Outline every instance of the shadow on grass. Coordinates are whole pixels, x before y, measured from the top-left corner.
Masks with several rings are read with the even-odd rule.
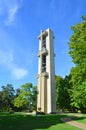
[[[80,117],[74,116],[73,119],[75,121],[85,120],[84,119],[86,120],[86,117],[82,116],[84,117]]]
[[[86,119],[85,117],[81,117],[73,116],[66,116],[60,119],[65,122],[76,121],[82,120]]]
[[[28,115],[12,114],[12,115],[5,113],[1,113],[0,116],[0,130],[29,130],[42,129],[46,129],[52,126],[53,125],[61,123],[64,123],[59,119],[63,116],[61,115],[37,115],[39,116],[33,115]]]

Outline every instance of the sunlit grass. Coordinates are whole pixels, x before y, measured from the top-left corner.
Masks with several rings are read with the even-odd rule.
[[[75,118],[76,121],[82,123],[86,124],[86,114],[81,114]]]

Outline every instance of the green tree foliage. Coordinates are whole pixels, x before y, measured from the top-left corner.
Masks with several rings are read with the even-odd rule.
[[[82,19],[86,21],[86,13],[83,17],[82,15]]]
[[[5,110],[9,110],[10,106],[11,107],[13,108],[14,94],[15,92],[13,87],[12,84],[7,84],[6,86],[2,86],[2,91],[0,93],[1,101],[0,102],[2,103],[1,108]]]
[[[31,101],[30,97],[31,98],[30,94],[31,96],[31,92],[32,84],[31,83],[27,83],[21,86],[21,87],[19,96],[16,97],[14,101],[14,105],[17,107],[22,107],[22,108],[26,106],[28,103],[29,105]]]
[[[15,97],[19,96],[20,94],[20,88],[17,88],[15,91]]]
[[[64,98],[65,96],[65,108],[70,111],[73,109],[71,106],[70,93],[72,87],[72,83],[70,82],[71,78],[71,75],[67,75],[69,76],[65,76],[65,78],[63,80],[64,85],[64,89],[65,93],[64,91],[65,95]]]
[[[14,106],[16,106],[16,107],[24,109],[25,107],[27,110],[27,107],[30,111],[30,109],[34,109],[36,106],[36,102],[35,104],[36,100],[36,96],[34,91],[36,90],[36,87],[33,87],[32,83],[27,83],[23,85],[22,85],[20,89],[20,94],[15,98],[14,102]]]
[[[33,86],[32,97],[32,104],[33,110],[35,110],[36,112],[37,108],[37,94],[38,94],[37,90],[37,86]]]
[[[70,91],[71,87],[70,80],[71,76],[69,75],[70,76],[65,76],[65,78],[63,78],[60,76],[56,76],[56,100],[57,108],[58,110],[62,110],[62,111],[66,109],[66,110],[70,110],[71,106],[70,105]]]
[[[6,111],[13,112],[13,110],[15,111],[28,110],[26,109],[31,110],[36,110],[37,106],[37,86],[33,86],[32,83],[25,83],[25,84],[21,86],[21,87],[14,90],[14,86],[13,88],[12,84],[8,84],[5,86],[1,86],[2,90],[0,92],[0,111]]]
[[[84,17],[83,15],[83,20],[85,20],[81,23],[76,24],[78,25],[72,26],[73,33],[70,39],[69,46],[69,53],[72,58],[73,61],[75,65],[76,66],[71,69],[71,74],[72,78],[71,81],[73,85],[72,92],[71,90],[71,95],[72,105],[73,105],[78,108],[80,109],[84,108],[82,109],[86,108],[86,104],[85,106],[86,102],[86,14]]]
[[[56,103],[57,109],[63,109],[64,104],[63,103],[63,98],[64,100],[63,93],[63,78],[60,76],[56,76]]]
[[[0,91],[0,111],[3,111],[3,106],[2,95],[2,91]]]
[[[83,111],[83,108],[86,108],[86,82],[84,82],[80,85],[78,85],[78,87],[73,90],[73,100],[72,98],[73,102],[72,104],[76,107],[79,108]]]

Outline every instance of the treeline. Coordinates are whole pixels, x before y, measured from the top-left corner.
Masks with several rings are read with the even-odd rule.
[[[23,85],[19,88],[18,89],[14,89],[13,85],[12,84],[8,84],[5,86],[1,86],[2,90],[0,92],[0,111],[6,111],[10,112],[17,111],[22,111],[26,110],[24,111],[28,110],[29,111],[36,110],[37,100],[37,93],[36,95],[37,90],[37,86],[33,86],[32,83],[27,83]]]
[[[56,76],[56,103],[57,111],[75,111],[75,107],[74,110],[72,106],[71,107],[71,102],[70,93],[72,89],[72,84],[70,82],[71,78],[70,74],[69,76],[65,76],[65,78],[63,78],[60,76]]]
[[[58,76],[56,78],[56,84],[57,90],[56,88],[57,104],[57,108],[62,110],[66,109],[70,111],[78,111],[78,110],[82,112],[86,112],[86,16],[85,14],[82,18],[83,21],[82,22],[77,24],[77,25],[71,27],[73,33],[70,39],[69,44],[69,53],[75,66],[71,68],[70,75],[65,77],[64,80],[62,77]]]
[[[56,103],[57,111],[66,112],[79,112],[86,113],[86,84],[84,84],[84,88],[82,85],[80,90],[79,87],[81,86],[77,86],[77,92],[75,89],[73,85],[72,78],[73,78],[71,74],[66,76],[64,77],[66,78],[64,78],[60,76],[56,76]]]

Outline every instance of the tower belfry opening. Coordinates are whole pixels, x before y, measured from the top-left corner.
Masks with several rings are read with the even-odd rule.
[[[42,72],[46,72],[46,55],[43,55],[42,58]]]
[[[46,30],[41,32],[41,33],[38,38],[39,38],[39,45],[38,62],[38,87],[37,104],[37,111],[40,111],[46,113],[51,113],[56,112],[56,104],[55,83],[55,74],[54,57],[54,49],[53,40],[54,38],[52,30],[48,29]]]

